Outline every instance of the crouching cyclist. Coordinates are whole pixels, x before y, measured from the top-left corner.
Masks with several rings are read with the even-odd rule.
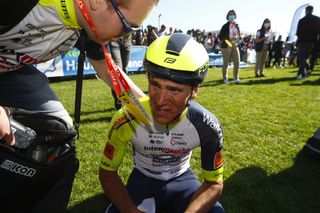
[[[102,187],[108,199],[112,202],[107,208],[106,212],[202,212],[225,212],[218,200],[223,190],[223,161],[222,157],[223,135],[221,126],[217,118],[206,109],[192,100],[196,97],[200,85],[206,77],[208,70],[208,56],[206,50],[189,35],[181,33],[175,33],[171,35],[159,37],[148,47],[145,58],[144,65],[148,75],[148,88],[149,98],[143,98],[142,102],[146,110],[154,120],[151,126],[145,126],[132,116],[127,114],[121,109],[115,114],[108,128],[108,136],[100,165],[99,176]],[[123,159],[129,140],[132,145],[134,161],[134,168],[125,186],[118,175],[117,171]],[[201,150],[201,167],[204,181],[201,185],[190,166],[191,152],[199,146]]]

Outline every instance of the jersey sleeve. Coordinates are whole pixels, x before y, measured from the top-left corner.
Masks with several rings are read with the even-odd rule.
[[[110,171],[116,171],[120,165],[123,159],[126,152],[128,143],[131,139],[133,133],[133,129],[129,124],[130,120],[123,112],[123,110],[119,110],[114,116],[108,127],[108,133],[107,140],[102,156],[100,163],[100,168]]]
[[[200,105],[194,103],[190,106],[194,108],[195,114],[192,116],[196,125],[197,130],[200,138],[201,158],[201,162],[203,178],[208,181],[223,181],[223,163],[224,165],[223,156],[223,132],[222,127],[220,123],[214,115]]]
[[[223,179],[223,163],[224,165],[223,156],[223,152],[222,148],[223,144],[222,130],[219,124],[217,122],[216,125],[212,125],[210,129],[210,133],[207,137],[203,137],[202,140],[204,141],[201,145],[201,155],[202,171],[204,179],[208,181],[222,181]]]

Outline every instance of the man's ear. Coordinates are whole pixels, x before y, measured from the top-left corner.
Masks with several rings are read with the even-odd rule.
[[[190,98],[195,99],[198,92],[200,88],[200,86],[198,85],[196,85],[193,90],[192,93],[192,97]]]
[[[91,10],[96,10],[101,7],[102,4],[107,2],[104,0],[88,0],[89,4]]]

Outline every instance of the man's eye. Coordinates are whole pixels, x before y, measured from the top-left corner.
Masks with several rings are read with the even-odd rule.
[[[182,91],[176,88],[169,88],[168,90],[173,93],[179,93]]]
[[[157,89],[158,89],[162,88],[157,84],[153,84],[152,86]]]

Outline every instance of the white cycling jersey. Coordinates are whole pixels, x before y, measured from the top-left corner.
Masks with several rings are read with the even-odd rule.
[[[7,32],[0,35],[0,73],[18,69],[27,64],[35,64],[49,60],[70,50],[75,44],[79,36],[79,32],[80,28],[76,20],[76,18],[73,1],[62,0],[58,1],[46,0],[40,0],[36,6],[31,10],[23,20]]]

